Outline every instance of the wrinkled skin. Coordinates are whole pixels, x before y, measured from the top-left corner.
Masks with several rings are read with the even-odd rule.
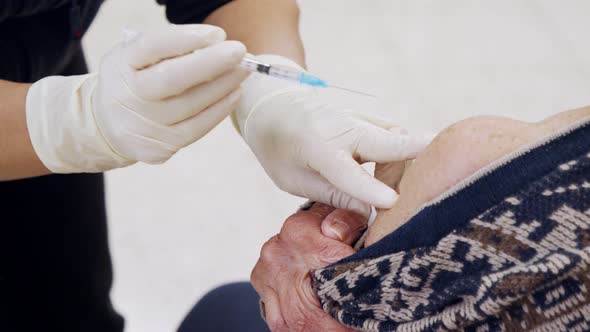
[[[317,202],[309,211],[301,211],[288,218],[279,233],[264,244],[260,257],[251,275],[251,282],[263,301],[266,321],[272,331],[288,331],[292,332],[305,331],[353,331],[340,324],[321,309],[319,302],[311,286],[310,271],[326,266],[354,253],[351,245],[362,233],[366,227],[366,218],[341,209],[335,209]]]
[[[369,246],[395,230],[411,218],[420,207],[437,197],[461,181],[492,162],[506,155],[574,123],[590,115],[590,107],[564,112],[537,123],[528,123],[503,117],[489,116],[473,117],[454,124],[443,130],[421,154],[406,168],[400,181],[400,163],[376,165],[376,177],[398,190],[399,198],[390,210],[380,210],[374,223],[371,226],[364,246]]]

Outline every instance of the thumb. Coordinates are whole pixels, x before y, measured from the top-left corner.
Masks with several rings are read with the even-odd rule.
[[[332,239],[340,241],[351,246],[359,238],[367,227],[368,219],[354,212],[341,209],[333,210],[322,222],[321,229],[323,235]]]

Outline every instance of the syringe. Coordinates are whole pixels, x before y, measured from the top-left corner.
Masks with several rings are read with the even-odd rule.
[[[241,67],[250,71],[253,72],[277,78],[315,87],[329,87],[343,90],[375,98],[376,96],[366,93],[332,85],[325,81],[317,77],[302,71],[292,68],[287,67],[270,65],[270,64],[247,58],[243,58],[240,64]]]

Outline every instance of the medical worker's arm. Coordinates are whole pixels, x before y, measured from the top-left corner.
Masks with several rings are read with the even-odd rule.
[[[139,161],[155,164],[164,162],[182,148],[198,140],[234,110],[240,97],[240,84],[248,73],[235,68],[245,54],[245,45],[235,41],[225,41],[226,35],[222,29],[208,25],[171,25],[154,32],[140,34],[127,38],[116,46],[103,58],[98,72],[79,76],[51,76],[33,83],[25,93],[26,86],[4,82],[1,90],[11,98],[1,102],[0,141],[0,181],[34,176],[46,173],[72,173],[99,172],[130,165]],[[31,148],[37,157],[31,155]]]
[[[391,207],[396,196],[395,191],[375,179],[360,166],[359,162],[372,161],[384,162],[412,158],[429,142],[425,137],[413,137],[406,135],[392,121],[374,116],[367,110],[357,110],[334,106],[337,101],[322,99],[311,89],[259,75],[252,75],[242,84],[243,92],[239,107],[233,115],[240,132],[265,169],[267,173],[280,188],[293,194],[322,202],[337,207],[351,209],[365,215],[369,213],[369,204],[384,208]],[[211,14],[205,22],[223,27],[228,33],[229,38],[241,41],[247,46],[249,52],[257,55],[260,60],[279,65],[304,68],[304,54],[298,30],[299,11],[295,0],[234,0]]]
[[[10,179],[40,175],[49,173],[49,171],[42,163],[35,153],[28,134],[26,122],[25,106],[26,94],[31,84],[23,84],[0,80],[0,181]]]
[[[303,45],[299,33],[299,8],[295,0],[234,0],[217,10],[207,17],[204,23],[220,26],[227,32],[229,39],[242,41],[246,46],[250,54],[272,54],[284,56],[304,67],[305,63]]]

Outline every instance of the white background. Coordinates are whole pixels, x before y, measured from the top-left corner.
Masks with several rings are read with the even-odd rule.
[[[554,1],[470,0],[425,1],[421,0],[302,0],[302,30],[311,71],[342,85],[379,94],[379,102],[341,95],[341,103],[388,114],[412,129],[438,130],[457,120],[480,114],[507,115],[521,119],[538,120],[558,111],[590,104],[590,45],[588,41],[590,2],[583,0]],[[212,287],[230,281],[247,279],[263,242],[278,231],[283,221],[303,201],[276,190],[229,122],[225,121],[209,135],[180,153],[164,166],[139,165],[108,173],[107,186],[111,250],[115,269],[113,297],[116,307],[126,318],[128,332],[172,331],[197,299]],[[164,9],[151,0],[112,0],[105,3],[84,41],[91,70],[96,70],[101,56],[120,39],[122,28],[149,29],[165,24]]]

